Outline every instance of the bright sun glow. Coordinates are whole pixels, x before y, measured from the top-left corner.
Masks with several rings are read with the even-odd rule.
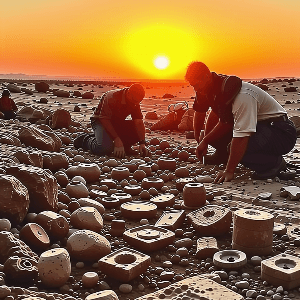
[[[169,66],[169,62],[170,63],[168,58],[164,56],[159,56],[154,60],[154,64],[156,68],[161,70],[165,69]]]
[[[182,78],[188,64],[192,61],[197,59],[199,51],[198,40],[191,34],[175,25],[174,26],[161,24],[157,24],[148,26],[127,34],[124,40],[124,53],[131,63],[133,67],[140,71],[144,72],[146,78],[153,78],[157,79],[164,78],[169,79],[177,77],[178,79],[179,73]]]

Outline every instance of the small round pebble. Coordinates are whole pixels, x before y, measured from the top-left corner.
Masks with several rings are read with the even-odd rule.
[[[76,268],[80,269],[84,268],[85,265],[84,262],[77,262],[76,264]]]
[[[256,266],[260,266],[262,259],[260,256],[255,256],[251,257],[251,261],[250,259],[252,265]]]
[[[149,224],[149,221],[146,219],[141,219],[140,221],[140,225],[145,225]]]
[[[128,284],[122,284],[119,286],[119,290],[121,293],[125,293],[126,294],[131,292],[133,288],[132,285]]]

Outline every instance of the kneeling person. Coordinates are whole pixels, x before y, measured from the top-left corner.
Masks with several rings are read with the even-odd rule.
[[[139,84],[134,84],[128,87],[121,89],[117,89],[106,92],[101,98],[99,103],[91,118],[91,124],[95,135],[88,135],[84,134],[76,138],[73,145],[77,148],[82,148],[100,156],[111,154],[113,152],[115,157],[122,158],[126,155],[130,155],[135,154],[131,147],[131,146],[139,142],[139,151],[141,155],[145,156],[149,154],[149,152],[145,145],[145,127],[143,121],[143,117],[140,106],[140,102],[144,99],[145,93],[144,88]],[[127,120],[128,115],[131,115],[131,120]]]

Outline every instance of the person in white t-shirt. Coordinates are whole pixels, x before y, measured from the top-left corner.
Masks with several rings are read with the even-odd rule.
[[[207,163],[218,164],[222,163],[226,164],[225,170],[218,173],[215,179],[216,184],[225,181],[231,181],[234,177],[235,169],[240,162],[254,171],[253,178],[259,179],[274,178],[287,168],[282,155],[293,149],[297,138],[296,130],[293,122],[288,119],[286,111],[273,97],[255,85],[245,82],[235,76],[227,76],[211,72],[206,65],[201,62],[193,62],[188,66],[185,78],[194,88],[196,95],[193,107],[195,111],[194,118],[194,130],[195,138],[198,143],[196,154],[199,160]],[[213,155],[207,155],[208,144],[217,149]],[[201,132],[208,109],[212,108],[205,123],[205,130]]]

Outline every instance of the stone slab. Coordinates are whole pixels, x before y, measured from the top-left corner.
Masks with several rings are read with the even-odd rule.
[[[242,296],[219,284],[213,281],[214,280],[207,279],[201,276],[194,276],[172,284],[167,287],[157,291],[135,299],[138,300],[149,300],[170,299],[177,300],[181,299],[190,300],[194,300],[198,299],[205,300],[218,300],[222,299],[239,300],[245,299]]]

